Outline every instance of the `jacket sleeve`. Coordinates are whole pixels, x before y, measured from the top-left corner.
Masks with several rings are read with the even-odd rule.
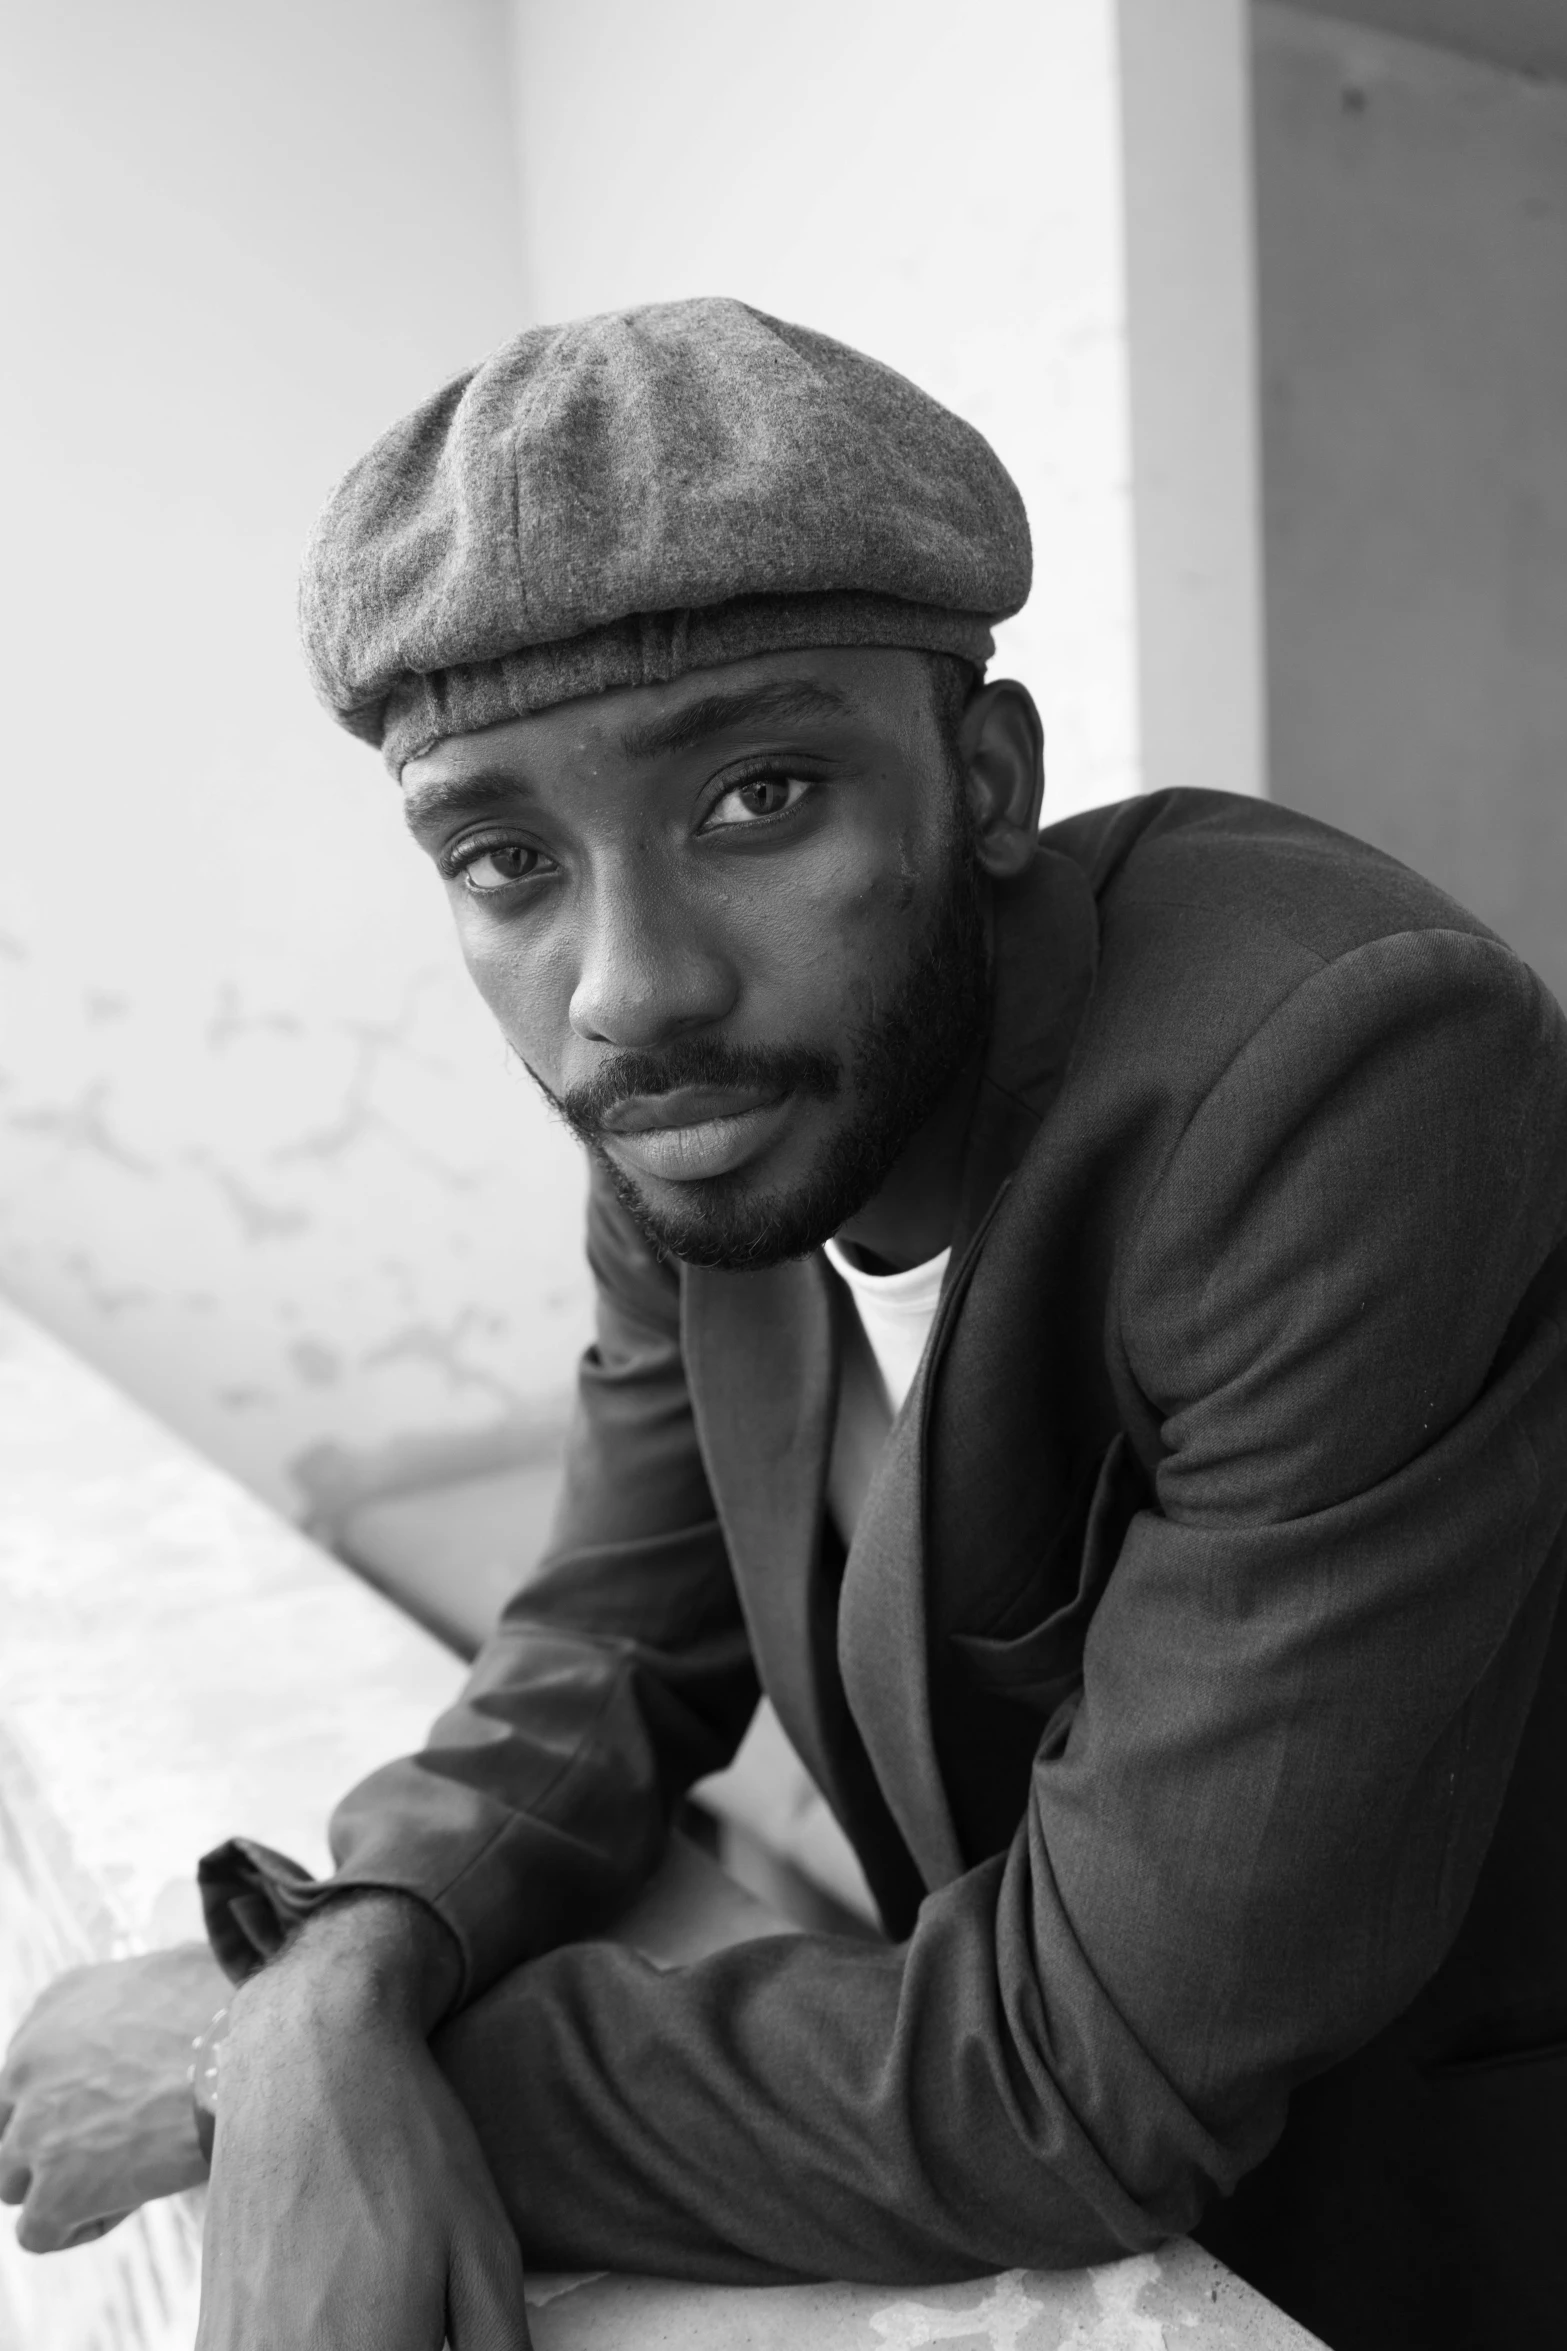
[[[1290,2086],[1355,2050],[1407,2004],[1453,1942],[1493,1828],[1555,1605],[1567,1501],[1567,1046],[1559,1013],[1525,969],[1490,940],[1427,932],[1378,942],[1318,971],[1263,1023],[1201,1104],[1152,1183],[1121,1260],[1113,1339],[1162,1436],[1155,1504],[1134,1516],[1088,1634],[1079,1704],[1042,1743],[1011,1849],[927,1898],[910,1941],[898,1950],[809,1937],[748,1945],[662,1975],[617,1948],[574,1946],[520,1970],[447,2028],[436,2046],[474,2117],[528,2256],[553,2266],[667,2271],[737,2282],[798,2274],[904,2281],[1108,2259],[1186,2229],[1278,2136]]]
[[[250,1972],[312,1908],[350,1888],[383,1887],[418,1896],[448,1924],[463,1951],[465,2001],[518,1962],[605,1922],[657,1865],[675,1800],[694,1780],[728,1762],[755,1707],[758,1686],[730,1568],[699,1455],[681,1356],[678,1277],[652,1254],[598,1178],[589,1205],[588,1247],[597,1289],[597,1338],[584,1356],[562,1500],[542,1569],[508,1604],[452,1708],[437,1720],[422,1752],[380,1768],[342,1799],[329,1824],[335,1875],[319,1882],[268,1849],[237,1839],[204,1858],[199,1873],[213,1949],[233,1977]]]

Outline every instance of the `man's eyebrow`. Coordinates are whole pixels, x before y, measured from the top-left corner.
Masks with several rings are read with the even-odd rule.
[[[632,760],[650,760],[697,747],[716,733],[745,725],[763,725],[845,715],[854,705],[834,687],[798,678],[715,691],[665,718],[629,723],[616,739],[621,755]],[[408,784],[402,793],[405,824],[416,833],[439,820],[488,813],[500,800],[517,798],[519,778],[503,769],[486,769],[444,780]]]
[[[649,760],[696,748],[713,734],[748,724],[768,724],[843,715],[852,708],[848,698],[834,688],[802,679],[777,681],[747,688],[715,691],[665,718],[631,723],[617,736],[620,753],[631,760]]]
[[[481,771],[447,780],[405,786],[403,794],[404,822],[415,833],[438,819],[485,813],[493,810],[498,800],[517,796],[517,780],[502,771]]]

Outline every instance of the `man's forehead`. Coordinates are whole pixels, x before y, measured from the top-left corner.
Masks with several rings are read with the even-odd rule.
[[[619,764],[652,764],[736,731],[817,724],[869,715],[892,699],[907,703],[910,675],[919,659],[895,649],[831,649],[810,653],[789,652],[687,673],[669,682],[607,691],[470,733],[445,737],[401,771],[405,796],[415,801],[430,789],[566,756],[614,758]]]

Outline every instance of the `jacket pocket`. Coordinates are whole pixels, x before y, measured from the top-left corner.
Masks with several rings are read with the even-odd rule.
[[[1146,1480],[1123,1431],[1113,1439],[1102,1460],[1091,1497],[1083,1537],[1076,1588],[1071,1599],[1019,1634],[1004,1637],[955,1631],[948,1636],[975,1680],[1048,1715],[1081,1681],[1083,1651],[1088,1627],[1118,1558],[1130,1522],[1146,1499]]]

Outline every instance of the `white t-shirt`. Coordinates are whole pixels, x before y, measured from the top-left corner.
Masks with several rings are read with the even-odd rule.
[[[826,1489],[829,1507],[845,1546],[850,1540],[890,1427],[909,1392],[934,1321],[951,1249],[904,1272],[875,1276],[853,1265],[834,1240],[825,1243],[827,1260],[849,1289],[857,1311],[859,1331],[848,1335],[841,1371],[838,1410]]]

